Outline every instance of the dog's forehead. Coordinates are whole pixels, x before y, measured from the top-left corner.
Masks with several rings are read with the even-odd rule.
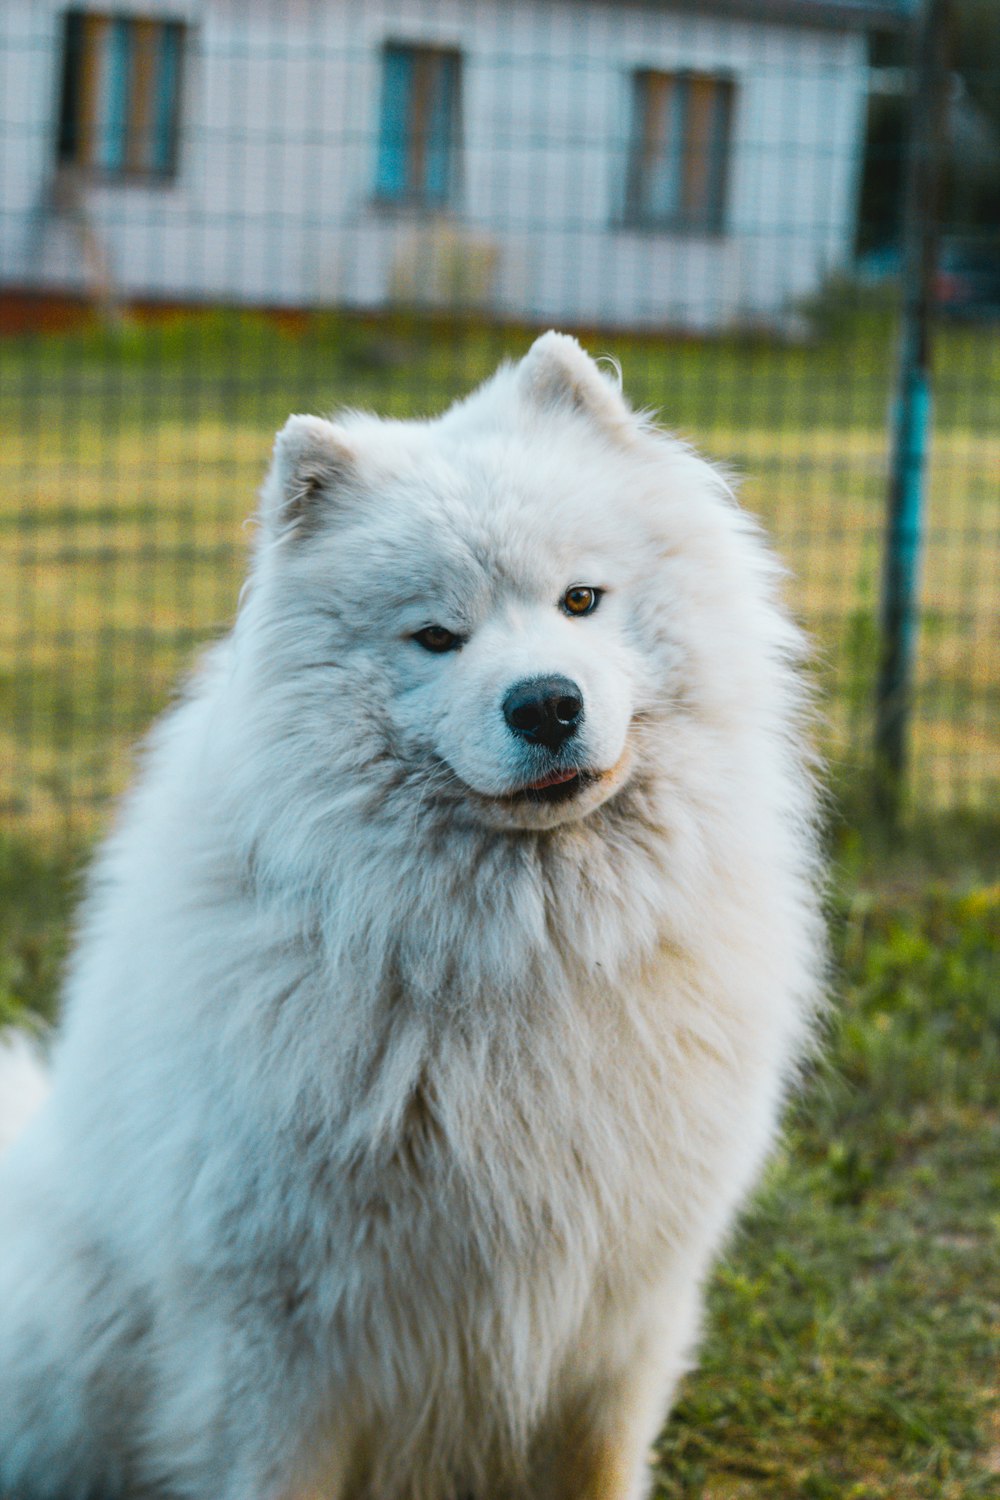
[[[378,574],[383,598],[393,597],[399,605],[431,595],[463,602],[466,607],[487,606],[490,600],[509,593],[525,597],[552,592],[553,578],[560,578],[574,551],[571,537],[547,539],[544,526],[537,525],[529,512],[522,514],[522,525],[510,524],[511,504],[491,504],[489,495],[471,493],[463,500],[453,495],[429,504],[420,496],[405,513],[386,518],[377,541],[368,533],[369,563]]]
[[[341,544],[341,561],[379,574],[381,591],[398,596],[400,602],[434,591],[465,597],[511,592],[530,597],[576,581],[576,573],[613,552],[619,531],[600,490],[588,486],[586,469],[538,450],[531,451],[510,442],[439,446],[421,443],[411,455],[413,462],[381,475],[371,504],[365,507],[346,552]]]
[[[618,503],[626,480],[624,463],[609,464],[600,449],[590,452],[560,444],[524,443],[515,435],[498,441],[472,444],[454,457],[456,504],[452,516],[457,531],[475,539],[476,552],[488,558],[493,569],[522,579],[534,573],[544,577],[589,554],[614,552],[622,540],[625,518]]]

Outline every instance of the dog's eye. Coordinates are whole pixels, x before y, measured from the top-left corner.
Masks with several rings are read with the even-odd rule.
[[[567,590],[561,601],[561,607],[566,614],[573,616],[583,616],[594,612],[600,601],[602,591],[588,586],[573,586]]]
[[[437,654],[459,649],[463,643],[461,637],[441,626],[431,625],[415,633],[412,638],[427,651]]]

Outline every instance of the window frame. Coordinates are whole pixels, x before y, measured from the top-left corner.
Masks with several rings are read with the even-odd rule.
[[[192,27],[184,17],[123,10],[89,10],[72,5],[61,12],[62,32],[57,84],[54,152],[57,170],[109,185],[171,187],[179,176],[187,56]],[[120,71],[112,83],[117,94],[99,93],[98,67],[108,59],[97,51],[101,44],[92,40],[100,28],[115,28],[110,45],[122,47]],[[101,160],[101,147],[94,139],[102,129],[113,131],[112,149],[118,160]],[[162,154],[163,165],[150,164],[156,154]],[[167,119],[156,121],[159,111],[164,111]],[[136,78],[144,80],[137,89]]]
[[[380,209],[440,214],[454,209],[460,197],[463,148],[463,53],[458,47],[430,42],[390,39],[382,43],[379,53],[381,67],[376,137],[376,158],[372,200]],[[438,68],[444,78],[445,121],[441,139],[435,140],[433,118],[443,96],[435,96],[434,68]],[[393,69],[401,80],[400,64],[406,62],[405,89],[393,95]],[[442,186],[436,191],[431,180],[436,171],[442,172]],[[442,156],[436,167],[431,155],[436,151]],[[423,126],[415,122],[415,114],[423,115]],[[400,186],[393,186],[393,179],[401,177]]]
[[[661,69],[643,66],[630,71],[629,126],[621,226],[645,232],[720,239],[728,233],[728,213],[738,86],[733,73],[695,68]],[[653,172],[669,170],[673,159],[675,205],[658,210],[651,200]],[[670,130],[680,126],[677,142],[671,140]],[[695,151],[698,130],[704,144]],[[673,111],[673,127],[667,117]],[[696,95],[703,90],[700,105]]]

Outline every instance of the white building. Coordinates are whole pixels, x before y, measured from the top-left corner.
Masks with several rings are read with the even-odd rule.
[[[903,25],[912,0],[633,0],[71,0],[0,0],[0,284],[12,290],[112,292],[123,300],[378,308],[394,302],[478,306],[499,316],[569,324],[706,329],[776,321],[851,256],[863,144],[869,26]]]

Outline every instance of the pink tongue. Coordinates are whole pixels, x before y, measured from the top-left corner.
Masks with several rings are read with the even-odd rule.
[[[528,790],[542,790],[555,785],[564,783],[576,778],[579,773],[575,770],[565,770],[554,772],[534,783],[529,784]]]

